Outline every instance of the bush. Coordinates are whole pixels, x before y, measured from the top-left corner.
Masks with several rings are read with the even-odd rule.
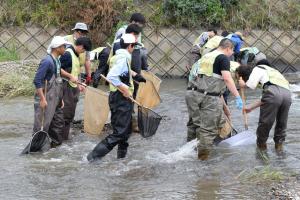
[[[178,26],[182,26],[191,28],[192,27],[197,27],[201,25],[207,26],[212,25],[216,25],[220,23],[225,13],[225,11],[221,4],[220,0],[165,0],[164,2],[163,9],[164,15],[167,17],[171,24],[174,24]]]

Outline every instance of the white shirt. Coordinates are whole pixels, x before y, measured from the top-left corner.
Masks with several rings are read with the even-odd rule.
[[[269,77],[267,73],[267,70],[257,67],[254,67],[254,68],[251,74],[250,75],[249,79],[246,83],[246,84],[249,88],[254,89],[257,87],[257,86],[259,82],[262,86],[263,85],[267,82],[269,81]]]

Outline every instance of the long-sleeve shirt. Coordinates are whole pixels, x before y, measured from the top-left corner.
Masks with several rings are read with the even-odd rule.
[[[42,59],[37,70],[33,83],[34,83],[36,89],[38,89],[44,87],[44,82],[45,80],[50,81],[53,75],[57,74],[60,75],[60,63],[58,59],[54,58],[50,55],[47,55],[46,57]]]
[[[232,34],[231,38],[230,39],[234,44],[234,53],[239,53],[241,48],[243,44],[243,42],[241,38],[239,38],[241,37],[235,34]]]
[[[120,49],[116,51],[116,55],[117,57],[115,61],[111,67],[107,76],[107,79],[112,82],[113,85],[115,86],[119,86],[123,84],[126,84],[121,81],[120,77],[124,76],[128,76],[129,72],[130,66],[128,66],[130,62],[131,58],[131,54],[125,49]]]

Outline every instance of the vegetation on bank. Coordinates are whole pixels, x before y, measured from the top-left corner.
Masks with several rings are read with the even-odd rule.
[[[77,21],[83,21],[90,25],[91,32],[91,36],[96,44],[105,44],[117,27],[127,22],[132,12],[142,12],[146,17],[153,28],[157,28],[163,26],[173,26],[193,28],[208,27],[218,27],[229,30],[236,29],[255,29],[253,28],[266,29],[274,28],[283,29],[299,29],[300,15],[300,5],[297,0],[198,0],[79,0],[75,1],[71,0],[24,0],[20,1],[14,0],[6,0],[1,2],[2,10],[0,13],[0,26],[12,26],[10,25],[22,26],[31,23],[47,26],[52,25],[69,30]]]

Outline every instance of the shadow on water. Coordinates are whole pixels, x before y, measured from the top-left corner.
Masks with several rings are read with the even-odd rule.
[[[33,118],[33,101],[29,98],[19,98],[11,100],[0,100],[0,192],[0,199],[127,199],[224,199],[272,199],[272,190],[279,184],[285,183],[285,188],[295,199],[299,198],[299,185],[298,178],[300,162],[299,161],[300,139],[297,134],[299,128],[300,104],[300,99],[295,96],[291,109],[288,127],[285,155],[279,156],[275,153],[272,140],[267,141],[269,148],[265,159],[257,154],[255,145],[241,146],[233,148],[216,148],[212,153],[212,157],[206,161],[197,161],[195,148],[197,141],[186,142],[186,134],[187,110],[184,98],[186,85],[183,80],[164,80],[161,92],[163,102],[156,111],[165,116],[154,138],[144,139],[136,134],[132,135],[127,159],[117,160],[115,149],[100,161],[89,165],[85,157],[99,141],[101,137],[94,137],[82,134],[77,130],[70,141],[57,148],[41,154],[22,156],[18,155],[27,143],[31,134]],[[243,131],[242,113],[234,108],[234,100],[230,99],[229,104],[232,109],[233,123],[238,131]],[[249,129],[255,131],[258,119],[258,110],[249,114]],[[247,102],[251,103],[260,96],[259,92],[246,91]],[[77,110],[76,119],[81,119],[83,109],[81,100]]]

